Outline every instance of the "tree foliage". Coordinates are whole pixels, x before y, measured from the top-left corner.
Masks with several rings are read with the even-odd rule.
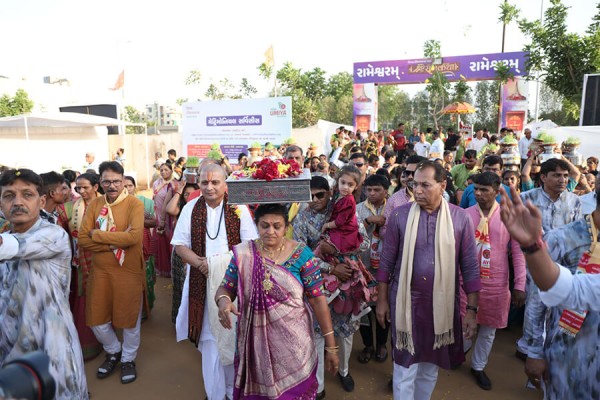
[[[26,91],[22,89],[18,89],[13,97],[7,94],[3,94],[0,98],[0,117],[13,116],[27,113],[31,112],[34,106],[34,102],[30,99]]]
[[[487,128],[491,132],[496,132],[498,125],[498,114],[499,94],[498,83],[490,81],[481,81],[476,84],[475,91],[475,105],[477,109],[477,113],[474,115],[475,129]]]
[[[126,121],[133,123],[142,123],[142,118],[140,112],[134,107],[130,105],[126,105],[124,109],[123,118]],[[139,126],[126,126],[126,133],[129,134],[139,133],[143,133],[144,131],[143,127]]]
[[[446,77],[443,73],[436,70],[434,64],[432,64],[430,71],[431,76],[427,81],[426,89],[429,94],[430,106],[429,110],[433,119],[435,128],[439,130],[440,124],[441,112],[442,110],[448,102],[450,85]],[[424,45],[424,56],[432,60],[441,59],[442,55],[440,42],[435,40],[427,40]]]
[[[528,70],[535,74],[551,89],[564,97],[564,105],[565,111],[575,118],[579,112],[583,87],[583,76],[588,73],[593,73],[600,70],[600,2],[597,6],[597,14],[593,17],[593,21],[583,35],[568,32],[566,23],[568,8],[559,0],[550,0],[551,6],[545,10],[543,22],[537,20],[531,21],[524,19],[518,19],[519,28],[531,41],[523,50],[529,52]]]

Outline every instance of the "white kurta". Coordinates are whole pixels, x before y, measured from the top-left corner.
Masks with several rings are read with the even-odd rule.
[[[202,327],[198,348],[203,353],[203,373],[205,388],[209,400],[216,399],[223,399],[226,395],[231,398],[232,396],[234,375],[233,364],[223,365],[218,349],[218,343],[213,333],[213,328],[211,323],[209,307],[217,307],[207,290],[207,299],[205,299]],[[224,216],[220,218],[223,205],[222,201],[216,208],[207,207],[207,234],[205,238],[206,248],[206,256],[209,260],[209,269],[211,259],[229,253]],[[191,201],[184,206],[179,217],[171,243],[174,246],[181,245],[191,249],[191,218],[193,209],[199,198]],[[188,318],[189,304],[189,265],[186,264],[186,276],[182,293],[182,297],[176,321],[176,340],[180,341],[188,339],[189,322]],[[250,213],[246,206],[238,206],[241,211],[240,222],[240,236],[242,241],[256,239],[258,234]],[[215,239],[211,240],[208,235],[214,238],[218,231],[219,233]]]

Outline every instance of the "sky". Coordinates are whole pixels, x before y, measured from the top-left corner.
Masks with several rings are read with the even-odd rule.
[[[0,74],[13,79],[41,82],[45,75],[66,78],[91,101],[106,101],[122,95],[106,90],[114,85],[120,71],[125,68],[124,102],[139,107],[156,101],[171,105],[179,98],[202,99],[209,84],[227,78],[237,83],[244,77],[260,90],[256,97],[265,97],[271,85],[258,76],[257,68],[264,60],[264,52],[273,44],[276,68],[287,62],[306,71],[319,66],[329,74],[352,70],[353,62],[411,59],[422,57],[424,42],[429,39],[440,40],[443,55],[450,56],[501,52],[502,26],[498,21],[500,0],[430,0],[426,1],[384,0],[359,1],[351,0],[230,0],[210,1],[176,0],[164,1],[144,0],[0,0],[0,36],[3,40],[0,62]],[[568,22],[570,31],[584,33],[596,11],[594,0],[562,0],[570,8]],[[547,8],[549,0],[512,0],[528,19],[539,19],[542,1]],[[505,51],[520,51],[527,40],[513,24],[507,27]],[[199,86],[185,86],[184,81],[190,70],[199,70],[203,76]]]

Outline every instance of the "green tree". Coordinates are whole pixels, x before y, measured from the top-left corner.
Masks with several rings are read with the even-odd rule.
[[[351,73],[345,72],[340,72],[329,77],[325,90],[325,96],[333,96],[334,99],[338,100],[344,96],[353,96],[353,77]]]
[[[408,126],[414,125],[415,121],[414,115],[412,111],[412,105],[410,97],[407,93],[399,89],[398,86],[390,85],[378,86],[378,117],[379,125],[388,129],[396,127],[400,122],[404,122]]]
[[[559,0],[550,0],[551,6],[545,10],[543,23],[539,20],[531,21],[524,19],[518,19],[519,29],[532,41],[524,47],[524,51],[529,52],[528,69],[540,79],[551,89],[564,97],[563,109],[574,118],[578,117],[583,87],[583,78],[585,74],[596,72],[600,70],[600,3],[597,4],[597,12],[584,35],[567,32],[567,21],[568,8]]]
[[[133,123],[142,123],[141,113],[134,107],[130,105],[124,107],[123,120]],[[139,126],[126,126],[126,133],[128,134],[143,133],[144,131],[143,127]]]
[[[34,106],[34,102],[30,99],[26,91],[22,89],[18,89],[13,97],[7,94],[3,94],[0,98],[0,117],[13,116],[27,113],[31,112]]]
[[[430,112],[433,119],[435,128],[439,130],[441,119],[441,112],[447,103],[448,102],[450,85],[446,77],[443,73],[436,70],[434,65],[432,64],[430,71],[431,77],[428,79],[426,89],[429,93],[430,107]],[[427,40],[424,45],[424,56],[432,60],[441,59],[442,55],[440,42],[435,40]]]
[[[425,131],[427,127],[433,126],[433,122],[429,108],[430,107],[429,92],[426,90],[421,90],[414,95],[411,102],[411,106],[413,118],[413,126],[417,126],[421,131]]]
[[[565,101],[564,97],[550,88],[546,85],[542,85],[540,91],[540,98],[539,102],[540,106],[539,113],[540,111],[539,117],[542,119],[546,119],[551,120],[557,124],[564,126],[575,125],[578,123],[578,119],[573,117],[565,108],[564,101]]]
[[[474,117],[475,129],[480,129],[487,128],[490,132],[494,132],[497,130],[498,122],[498,102],[499,98],[498,85],[491,81],[481,81],[476,84],[475,91],[475,104],[477,111]]]

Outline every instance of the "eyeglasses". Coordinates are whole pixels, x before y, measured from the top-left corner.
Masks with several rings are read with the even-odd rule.
[[[112,185],[116,186],[120,186],[121,185],[123,181],[121,180],[102,180],[101,183],[101,185],[105,187],[109,187]]]
[[[405,170],[403,171],[402,172],[402,176],[406,177],[410,176],[414,176],[414,171]]]
[[[323,191],[324,192],[319,192],[312,194],[311,193],[311,197],[314,201],[315,197],[317,200],[321,200],[326,196],[327,192]]]
[[[354,163],[352,164],[358,168],[360,168],[364,166],[366,164],[362,163]]]

